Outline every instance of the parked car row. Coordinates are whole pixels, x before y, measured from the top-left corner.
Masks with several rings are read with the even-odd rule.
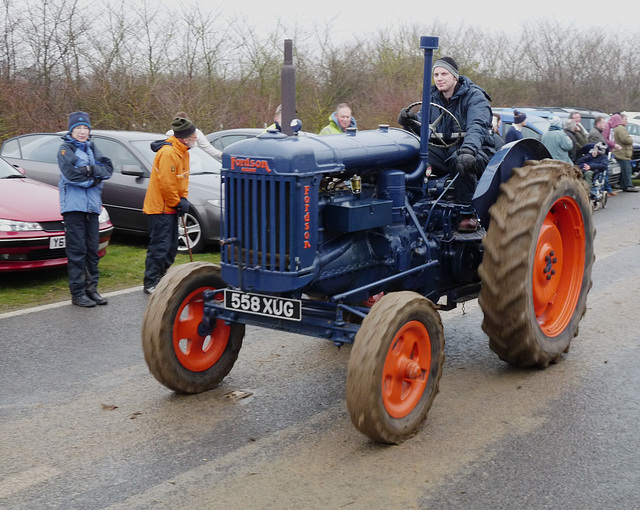
[[[65,236],[60,209],[58,188],[30,179],[6,161],[0,158],[0,272],[10,272],[62,266],[67,264],[65,248]],[[105,254],[114,227],[109,219],[108,212],[103,208],[99,218],[99,227],[100,237],[99,253],[101,257]]]
[[[120,131],[92,130],[91,139],[105,156],[112,160],[114,167],[113,177],[105,181],[102,195],[103,203],[108,211],[115,229],[138,234],[147,234],[147,219],[142,212],[143,203],[150,176],[155,154],[150,147],[151,141],[167,138],[164,134]],[[186,234],[193,252],[201,251],[206,243],[217,241],[220,236],[221,196],[221,164],[199,148],[190,149],[190,172],[189,199],[191,207],[185,216]],[[25,170],[27,177],[56,186],[59,179],[59,168],[57,162],[57,154],[64,132],[56,133],[36,133],[18,136],[5,141],[0,149],[0,155],[8,162]],[[184,227],[180,225],[180,251],[187,251]]]
[[[507,108],[500,107],[491,109],[500,115],[502,122],[500,133],[503,137],[511,127],[513,123],[513,111],[516,109],[527,114],[527,122],[522,132],[524,137],[540,139],[549,127],[548,119],[552,116],[559,116],[563,121],[567,119],[572,111],[578,111],[581,115],[581,122],[588,132],[594,125],[595,118],[599,116],[610,117],[605,112],[581,108],[540,107],[536,108],[530,107],[511,107]],[[610,161],[609,170],[609,183],[614,186],[618,185],[620,178],[620,165],[614,158]],[[640,174],[638,170],[640,166],[640,136],[638,140],[634,140],[634,152],[632,164],[633,172],[632,176]],[[637,132],[640,135],[640,121]],[[632,135],[631,131],[629,122],[627,127]]]

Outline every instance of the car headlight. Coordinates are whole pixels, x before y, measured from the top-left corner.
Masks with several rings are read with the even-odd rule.
[[[105,223],[109,221],[110,219],[110,217],[106,209],[107,208],[102,207],[101,214],[100,212],[99,219],[99,223]]]
[[[14,232],[37,231],[41,231],[42,229],[38,223],[32,222],[26,222],[11,220],[4,219],[0,219],[0,231],[5,232]]]

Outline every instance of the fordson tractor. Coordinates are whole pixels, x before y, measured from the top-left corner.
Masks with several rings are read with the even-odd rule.
[[[274,131],[230,145],[223,154],[224,215],[220,265],[198,262],[173,267],[159,283],[145,310],[142,331],[144,356],[152,374],[169,389],[186,395],[213,389],[231,371],[242,345],[246,324],[324,338],[339,346],[353,343],[347,368],[346,401],[354,427],[376,442],[396,444],[413,434],[425,420],[437,393],[444,363],[444,334],[439,310],[451,310],[459,303],[478,298],[484,316],[482,326],[492,350],[504,361],[519,367],[546,367],[567,352],[586,308],[594,257],[592,208],[580,172],[571,165],[554,160],[537,140],[527,139],[509,144],[495,154],[480,178],[473,202],[483,228],[473,233],[456,232],[462,208],[454,199],[455,177],[431,175],[427,150],[442,118],[429,119],[429,108],[423,108],[421,138],[406,130],[389,127],[319,137],[289,135]],[[433,52],[439,46],[437,37],[422,37],[419,44],[424,53],[423,103],[428,106]]]

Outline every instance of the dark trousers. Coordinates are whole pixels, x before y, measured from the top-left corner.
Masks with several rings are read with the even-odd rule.
[[[99,260],[98,252],[99,248],[99,214],[75,211],[63,213],[63,217],[65,226],[66,252],[68,260],[68,270],[69,286],[72,296],[77,297],[81,296],[88,292],[96,292],[99,278],[98,264]]]
[[[622,191],[630,187],[633,187],[631,176],[632,170],[631,165],[631,161],[627,160],[618,159],[621,171],[620,174],[620,184]]]
[[[173,263],[175,259],[178,249],[178,214],[154,214],[148,216],[149,234],[150,238],[146,257],[144,279],[144,286],[148,288],[155,286]]]
[[[479,175],[481,176],[488,163],[491,155],[481,150],[476,157],[476,168],[475,172],[463,173],[458,176],[454,184],[454,195],[457,203],[468,206],[468,210],[461,211],[464,213],[471,213],[475,211],[472,205],[472,199],[476,189]],[[458,146],[447,148],[433,147],[429,146],[429,162],[435,175],[441,176],[448,175],[452,178],[458,174],[456,167]]]

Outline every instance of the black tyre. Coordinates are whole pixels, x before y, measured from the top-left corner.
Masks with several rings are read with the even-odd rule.
[[[484,313],[483,328],[490,340],[490,347],[502,360],[520,367],[545,367],[558,361],[562,353],[568,352],[571,341],[577,335],[579,323],[586,310],[587,296],[592,284],[591,275],[594,259],[593,241],[595,234],[591,205],[586,184],[576,167],[558,161],[546,159],[542,161],[529,161],[521,168],[514,169],[511,178],[501,186],[500,196],[490,210],[491,222],[484,241],[485,253],[479,272],[482,282],[479,303]]]
[[[381,443],[396,444],[411,436],[425,420],[437,393],[444,361],[444,334],[441,319],[434,305],[426,298],[414,292],[405,291],[385,295],[371,309],[357,334],[348,365],[346,393],[347,405],[352,421],[356,428],[373,440]]]
[[[178,251],[181,253],[188,253],[190,247],[192,253],[198,253],[202,251],[204,247],[204,238],[202,230],[202,224],[194,212],[190,211],[184,215],[184,225],[182,217],[178,219],[178,233],[179,237],[178,242]],[[186,236],[185,233],[185,225],[186,227]],[[187,247],[187,239],[189,243]]]
[[[207,289],[219,289],[226,286],[221,278],[218,266],[204,262],[196,262],[171,268],[162,279],[151,296],[143,317],[142,342],[145,360],[151,372],[159,382],[178,393],[199,393],[213,388],[229,373],[235,362],[242,344],[245,329],[243,324],[228,325],[219,319],[211,335],[199,336],[197,328],[203,316],[203,291]]]

